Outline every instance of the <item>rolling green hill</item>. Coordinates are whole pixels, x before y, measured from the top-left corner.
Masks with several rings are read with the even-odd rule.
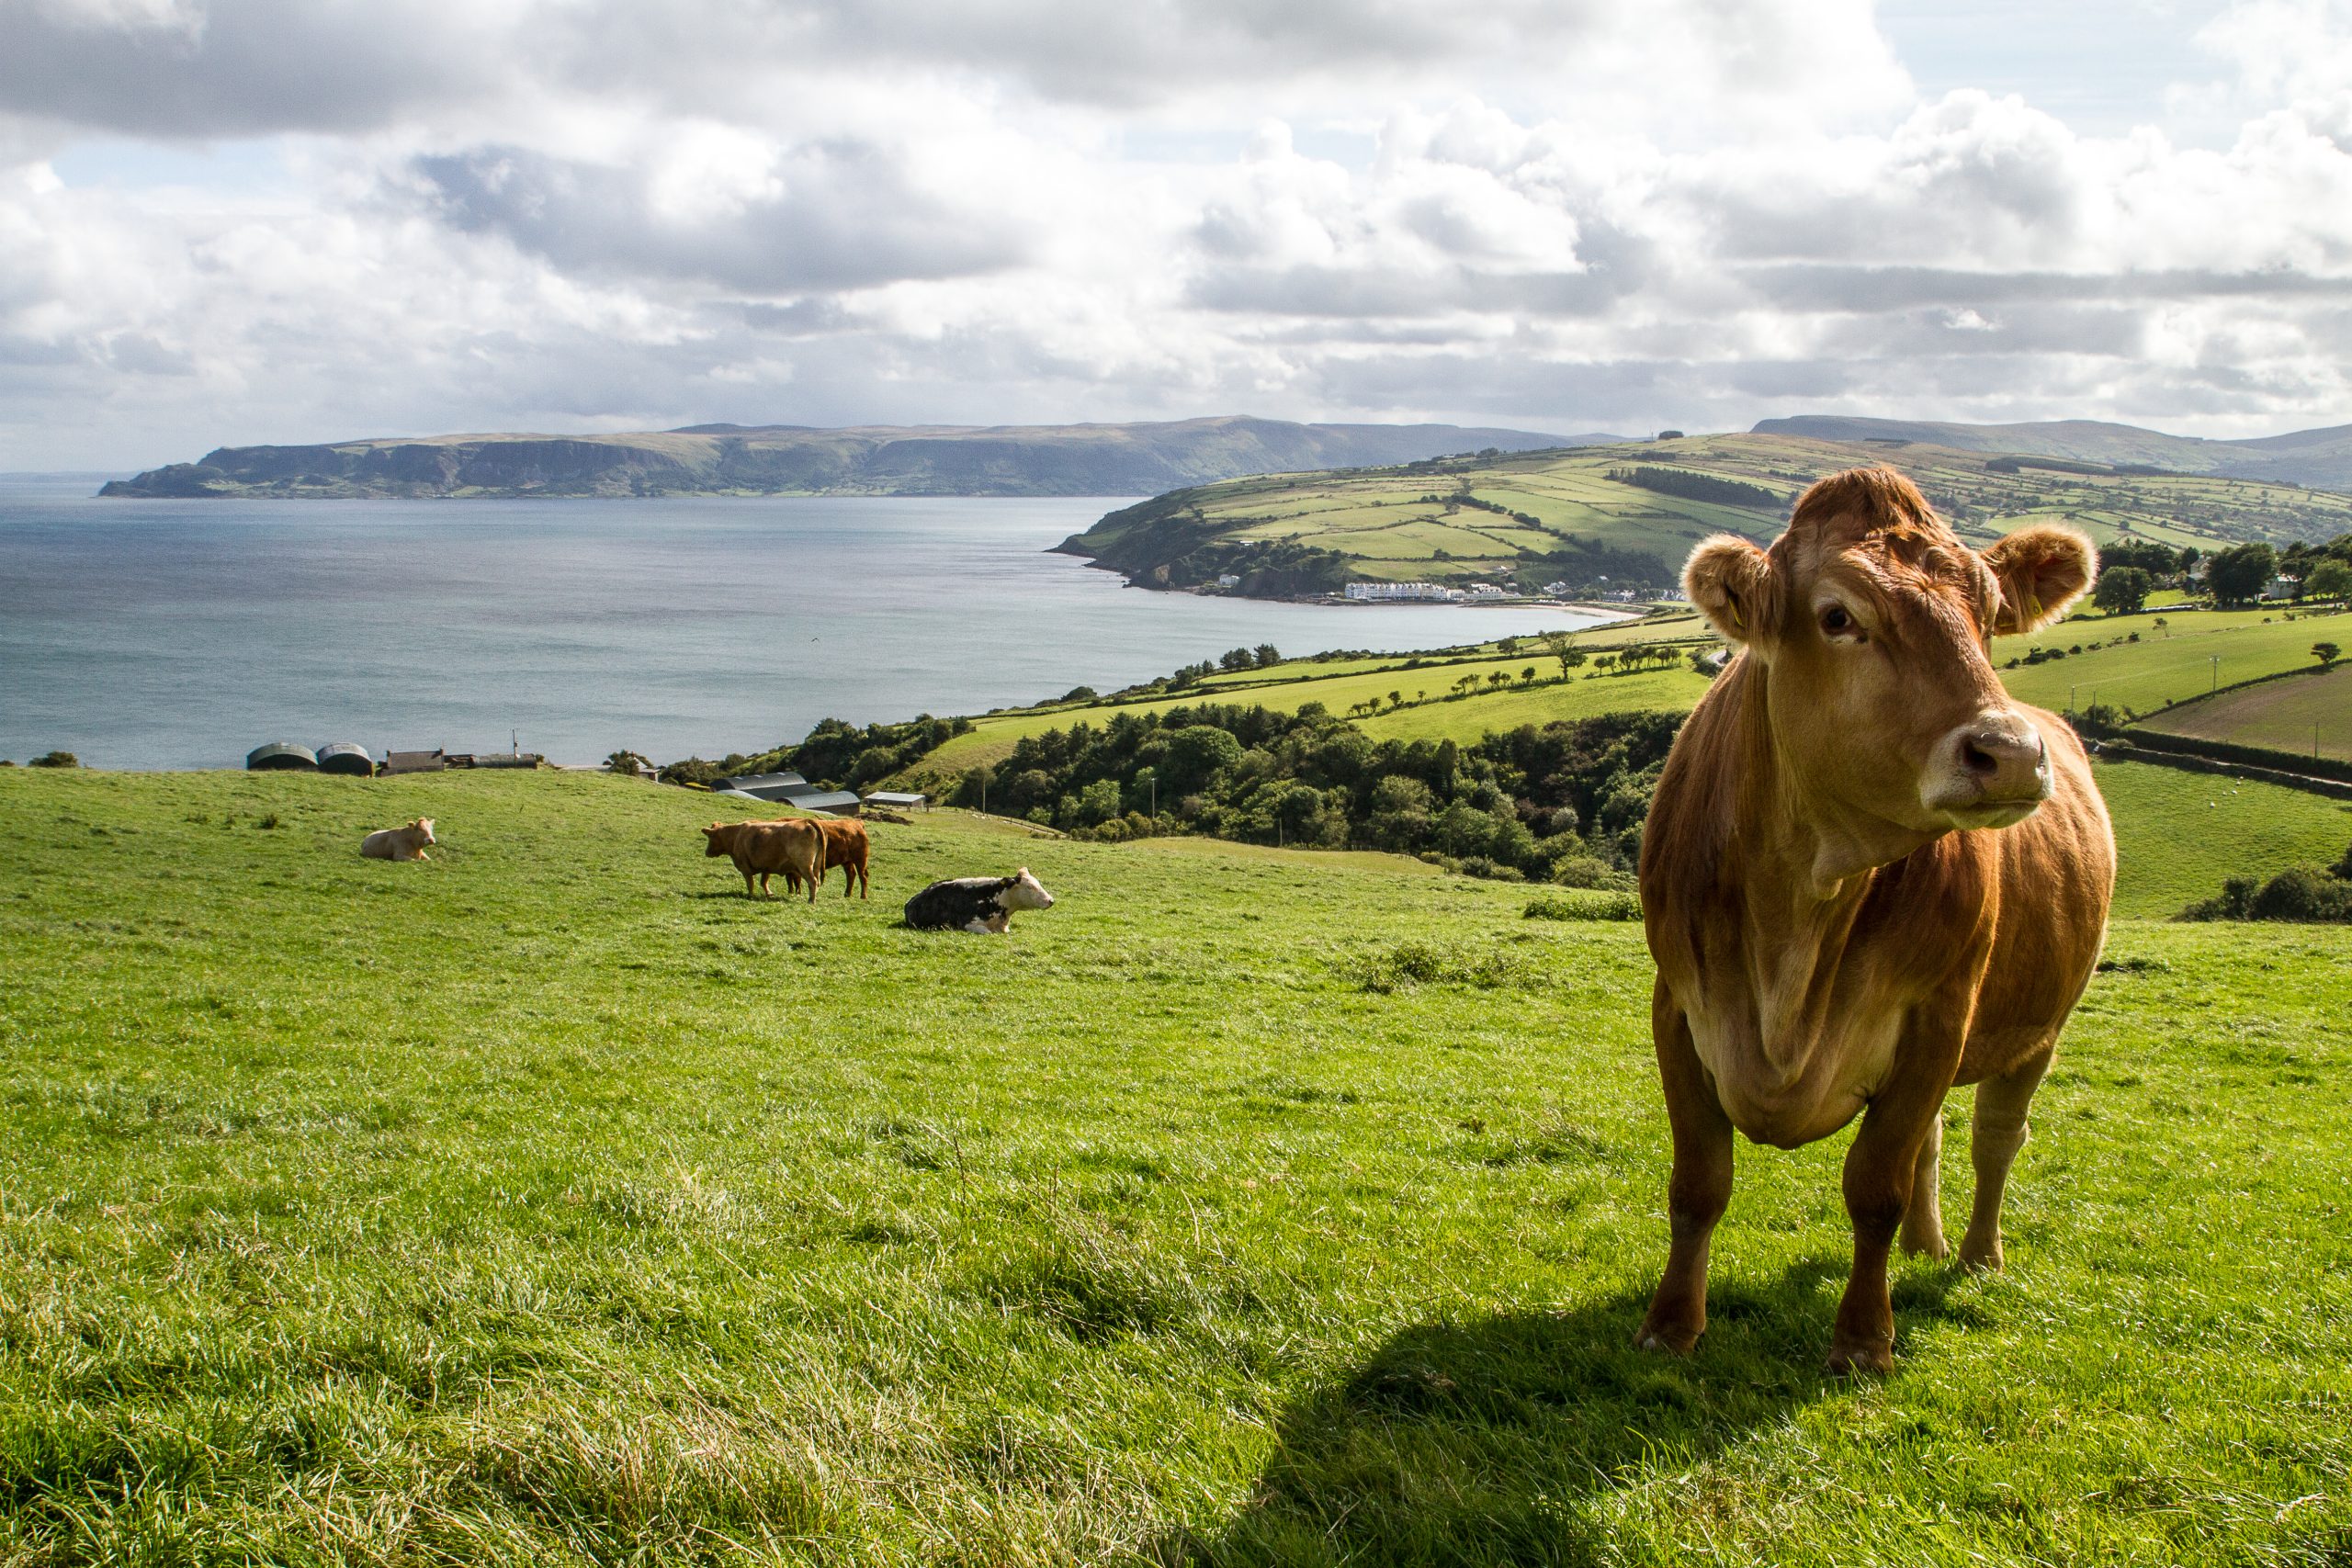
[[[697,425],[673,431],[568,437],[509,434],[369,439],[333,444],[220,448],[195,463],[166,466],[104,487],[100,494],[121,497],[469,497],[817,493],[940,495],[1130,495],[1249,474],[1406,461],[1445,453],[1557,446],[1585,438],[1446,425],[1305,424],[1236,416],[1160,423],[978,427],[862,427],[831,430],[789,426]]]
[[[2210,782],[2130,767],[2101,773],[2124,813],[2125,910],[2041,1096],[2007,1203],[2008,1273],[1978,1280],[1919,1259],[1895,1268],[1897,1372],[1847,1385],[1819,1371],[1849,1245],[1837,1137],[1795,1153],[1746,1150],[1713,1261],[1714,1326],[1688,1361],[1628,1348],[1666,1246],[1667,1133],[1646,1034],[1650,966],[1632,924],[1522,919],[1530,892],[1385,856],[1285,852],[1193,840],[1101,845],[1039,840],[954,812],[876,828],[873,903],[751,901],[695,830],[726,805],[688,792],[582,775],[0,774],[0,1561],[79,1562],[1464,1563],[2331,1562],[2352,1529],[2352,1260],[2340,1214],[2351,931],[2155,924],[2188,852],[2239,869],[2299,843],[2234,838],[2260,811],[2184,795]],[[1025,860],[1061,899],[997,940],[896,930],[897,903],[932,876],[1006,871]],[[445,848],[423,865],[359,861],[362,830],[433,815]],[[1966,1202],[1969,1119],[1962,1096],[1947,1111],[1947,1216]]]
[[[1991,453],[2051,457],[2098,465],[2150,468],[2188,474],[2211,474],[2342,491],[2352,487],[2352,424],[2313,429],[2248,440],[2215,440],[2176,436],[2139,427],[2090,420],[2000,424],[1972,424],[1833,416],[1798,416],[1759,422],[1753,433],[1898,447],[1916,445]]]
[[[2110,467],[1927,447],[1841,444],[1779,435],[1724,435],[1422,463],[1350,472],[1252,479],[1180,490],[1112,513],[1060,546],[1148,587],[1197,588],[1231,575],[1238,593],[1277,595],[1335,592],[1347,581],[1497,583],[1525,591],[1559,580],[1582,592],[1612,585],[1669,586],[1694,542],[1720,530],[1768,540],[1781,529],[1789,503],[1812,480],[1859,463],[1892,461],[1916,480],[1964,536],[1982,542],[2034,521],[2069,522],[2103,542],[2125,536],[2202,548],[2245,540],[2321,541],[2352,530],[2352,497],[2251,479],[2118,471]]]

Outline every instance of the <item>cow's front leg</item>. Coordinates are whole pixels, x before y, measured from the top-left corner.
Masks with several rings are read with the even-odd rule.
[[[1973,1270],[1996,1270],[2004,1267],[1999,1216],[2008,1173],[2029,1136],[2028,1105],[2051,1064],[2051,1054],[2047,1051],[2009,1074],[1984,1079],[1977,1087],[1972,1134],[1972,1160],[1976,1179],[1971,1219],[1959,1253],[1963,1267]]]
[[[1673,1160],[1668,1193],[1671,1250],[1664,1273],[1634,1341],[1638,1348],[1688,1355],[1706,1327],[1706,1276],[1712,1232],[1727,1206],[1734,1173],[1732,1126],[1693,1048],[1688,1020],[1660,978],[1654,987],[1653,1032],[1672,1134]]]
[[[1930,1040],[1915,1034],[1897,1049],[1898,1070],[1870,1104],[1844,1166],[1843,1191],[1854,1232],[1853,1269],[1837,1314],[1828,1366],[1836,1373],[1891,1371],[1894,1324],[1887,1281],[1888,1255],[1910,1203],[1921,1148],[1936,1122],[1959,1056],[1959,1040]]]

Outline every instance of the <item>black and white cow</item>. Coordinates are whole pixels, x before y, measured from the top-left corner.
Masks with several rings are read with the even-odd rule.
[[[904,912],[905,924],[915,929],[954,929],[978,933],[1004,933],[1013,910],[1050,908],[1055,900],[1025,866],[1013,876],[951,879],[933,883],[907,902]]]

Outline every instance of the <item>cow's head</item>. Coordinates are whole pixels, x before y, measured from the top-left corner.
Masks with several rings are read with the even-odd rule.
[[[435,846],[437,842],[434,835],[434,827],[432,819],[420,817],[410,825],[413,831],[420,835],[423,846]]]
[[[1055,899],[1026,867],[1022,867],[1010,886],[1001,895],[1001,902],[1006,908],[1022,909],[1044,909],[1053,906]]]
[[[734,831],[733,825],[715,823],[701,829],[707,840],[706,857],[711,859],[729,853]]]
[[[1849,469],[1815,483],[1799,500],[1787,532],[1769,549],[1724,535],[1702,543],[1685,569],[1686,592],[1720,632],[1763,665],[1772,746],[1788,782],[1810,799],[1913,830],[2004,827],[2025,818],[2051,794],[2051,777],[2042,734],[2003,689],[1990,660],[1990,637],[2031,630],[2059,615],[2093,581],[2096,556],[2083,535],[2050,525],[2024,527],[1980,552],[1969,548],[1939,520],[1910,480],[1886,468]]]

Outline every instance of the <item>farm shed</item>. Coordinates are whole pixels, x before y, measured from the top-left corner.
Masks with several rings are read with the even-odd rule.
[[[854,813],[860,808],[860,798],[852,791],[822,791],[809,788],[784,797],[781,802],[797,808],[831,813]]]
[[[448,765],[446,752],[441,748],[429,750],[390,751],[382,771],[389,775],[443,770]]]
[[[308,749],[292,743],[277,742],[258,747],[248,753],[244,764],[249,771],[316,771],[320,765],[317,756]]]
[[[878,791],[869,793],[864,796],[864,805],[892,809],[907,810],[920,808],[928,811],[928,795],[921,793],[890,792]]]
[[[316,755],[318,768],[322,773],[361,777],[372,776],[377,769],[368,751],[356,743],[346,741],[331,743],[318,749]]]
[[[800,773],[790,772],[775,773],[716,781],[713,789],[740,793],[763,801],[775,802],[785,801],[794,793],[806,794],[818,793]]]

